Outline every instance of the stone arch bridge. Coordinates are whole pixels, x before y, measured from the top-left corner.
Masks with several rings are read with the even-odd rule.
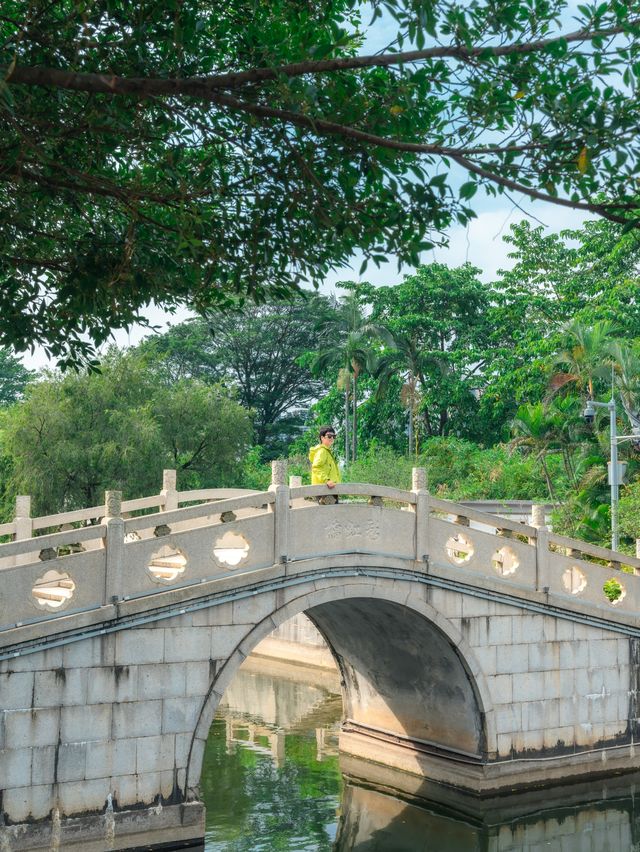
[[[118,492],[107,492],[106,506],[31,519],[27,498],[18,498],[16,520],[0,528],[0,728],[0,849],[123,849],[171,842],[196,845],[203,837],[203,808],[197,792],[205,743],[219,701],[241,663],[259,641],[292,616],[305,611],[325,637],[339,665],[345,709],[339,748],[347,755],[403,771],[418,791],[425,777],[479,795],[638,769],[638,685],[640,677],[640,560],[433,497],[427,492],[424,470],[415,469],[412,491],[361,484],[339,485],[339,504],[317,505],[323,487],[288,487],[282,466],[275,462],[273,484],[266,493],[214,490],[176,492],[174,472],[168,471],[160,495],[122,503]]]

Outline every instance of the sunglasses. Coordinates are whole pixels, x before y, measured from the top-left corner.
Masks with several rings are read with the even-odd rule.
[[[327,434],[323,437],[329,438],[327,439],[333,440],[337,437],[336,436],[335,434]]]

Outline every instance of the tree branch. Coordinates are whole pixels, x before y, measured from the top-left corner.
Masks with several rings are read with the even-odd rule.
[[[452,159],[469,171],[500,185],[525,194],[534,199],[545,201],[553,204],[596,213],[610,220],[623,224],[627,224],[629,219],[611,212],[611,210],[638,210],[638,203],[627,203],[595,204],[578,202],[544,193],[526,186],[513,180],[494,173],[472,162],[465,157],[457,155],[451,155]],[[640,220],[635,225],[640,228]]]
[[[79,91],[144,97],[163,95],[184,95],[206,99],[215,91],[221,89],[234,89],[249,83],[263,83],[283,76],[291,78],[308,74],[318,74],[374,67],[386,67],[422,61],[428,59],[450,58],[466,61],[471,59],[490,58],[516,54],[523,55],[540,51],[554,44],[586,41],[618,35],[640,25],[640,19],[633,19],[628,24],[599,30],[583,29],[551,38],[499,46],[482,46],[467,48],[460,45],[440,46],[405,52],[338,58],[318,61],[308,60],[287,64],[273,68],[266,67],[203,77],[161,79],[157,78],[128,78],[106,73],[81,73],[40,66],[30,67],[17,65],[5,79],[6,83],[44,86]]]
[[[3,259],[8,261],[17,266],[35,267],[48,269],[65,272],[69,272],[69,266],[61,262],[56,262],[50,259],[42,258],[28,258],[11,255],[2,255]]]
[[[212,98],[215,102],[259,116],[276,118],[295,125],[307,128],[321,135],[337,135],[394,150],[409,152],[435,154],[449,157],[471,172],[500,185],[525,194],[533,198],[558,205],[596,213],[614,221],[626,224],[628,219],[608,211],[611,210],[637,210],[637,203],[612,203],[608,205],[577,202],[547,194],[528,187],[511,179],[499,175],[466,159],[470,153],[482,154],[502,152],[509,149],[458,149],[445,146],[400,141],[383,137],[333,122],[313,118],[296,113],[241,101],[226,95],[217,95]]]
[[[380,146],[394,150],[425,154],[434,154],[443,156],[476,155],[495,153],[520,152],[541,147],[538,142],[529,146],[510,146],[502,147],[493,145],[473,148],[455,148],[447,146],[404,141],[381,136],[352,127],[290,111],[244,101],[225,94],[216,94],[211,97],[212,101],[221,105],[261,117],[281,119],[287,123],[306,128],[323,135],[337,135],[353,139],[357,141]]]

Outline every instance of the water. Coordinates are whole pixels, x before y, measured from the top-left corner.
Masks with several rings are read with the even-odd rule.
[[[226,704],[214,722],[206,749],[201,786],[207,810],[207,832],[205,849],[209,852],[241,852],[255,850],[332,850],[336,839],[343,782],[338,762],[337,734],[342,708],[335,677],[327,678],[328,686],[320,687],[241,669],[225,697]]]
[[[640,852],[640,808],[635,797],[640,794],[640,780],[637,776],[572,786],[563,790],[545,791],[533,795],[497,799],[479,806],[451,791],[440,790],[431,801],[412,802],[342,774],[337,748],[337,735],[342,709],[336,678],[324,675],[322,684],[313,683],[320,675],[300,668],[296,680],[259,671],[260,666],[250,660],[238,674],[213,725],[206,750],[201,786],[207,811],[206,852],[402,852]]]

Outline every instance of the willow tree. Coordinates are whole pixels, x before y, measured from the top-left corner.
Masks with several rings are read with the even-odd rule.
[[[0,22],[0,342],[22,349],[39,342],[63,363],[88,357],[114,328],[130,326],[152,300],[169,308],[185,303],[200,311],[223,309],[242,300],[287,297],[304,282],[317,283],[359,249],[374,263],[391,254],[416,265],[420,253],[440,240],[451,222],[468,223],[476,190],[523,195],[637,226],[639,1],[586,2],[572,19],[565,0],[312,0],[145,0],[3,0]],[[387,46],[373,55],[362,47],[376,30]]]

